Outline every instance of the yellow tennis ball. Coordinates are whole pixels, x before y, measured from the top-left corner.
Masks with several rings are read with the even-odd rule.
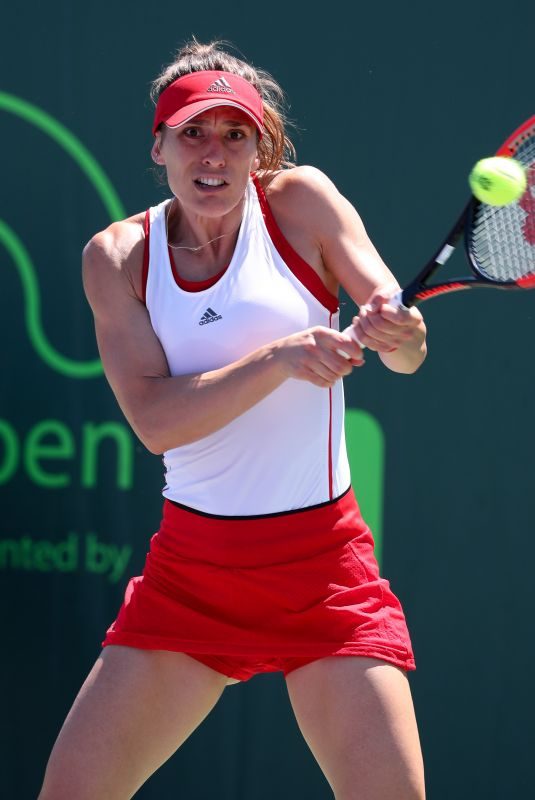
[[[469,182],[473,195],[482,202],[494,206],[501,206],[515,201],[520,198],[525,191],[527,185],[526,172],[523,166],[513,158],[496,156],[483,159],[477,162],[469,175]]]

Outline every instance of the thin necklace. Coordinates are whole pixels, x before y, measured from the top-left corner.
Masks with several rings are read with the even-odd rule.
[[[198,252],[210,244],[226,236],[234,234],[239,228],[241,224],[234,230],[228,233],[222,234],[215,237],[203,244],[196,246],[174,245],[169,242],[168,227],[168,222],[173,202],[172,200],[165,215],[165,224],[166,238],[168,245],[171,249],[185,249],[193,253]]]

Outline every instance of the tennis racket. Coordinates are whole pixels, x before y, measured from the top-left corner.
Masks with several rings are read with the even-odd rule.
[[[532,116],[512,133],[498,150],[495,155],[514,158],[525,167],[527,175],[527,189],[517,201],[498,207],[484,204],[472,196],[451,231],[433,257],[407,287],[394,296],[390,302],[395,306],[409,307],[445,293],[479,287],[507,289],[535,289],[535,116]],[[433,276],[447,263],[460,242],[464,242],[464,250],[470,270],[469,274],[432,284]],[[352,325],[343,331],[351,336]]]

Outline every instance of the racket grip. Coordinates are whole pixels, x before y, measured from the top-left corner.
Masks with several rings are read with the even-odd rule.
[[[404,310],[409,310],[414,304],[414,299],[410,299],[404,298],[404,295],[409,294],[408,290],[400,290],[389,300],[390,304],[397,308],[401,308]]]
[[[405,310],[409,310],[409,306],[403,302],[403,290],[401,290],[394,295],[393,295],[389,302],[393,306],[396,308],[401,308]]]
[[[359,346],[363,351],[366,347],[358,340],[354,334],[354,330],[352,324],[342,331],[342,333],[348,336],[354,340]],[[340,349],[337,349],[337,353],[345,358],[349,360],[350,356],[344,351]]]

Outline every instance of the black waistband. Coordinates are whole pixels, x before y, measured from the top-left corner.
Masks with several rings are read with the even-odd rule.
[[[201,516],[214,519],[235,520],[248,520],[269,518],[273,518],[312,511],[332,505],[337,502],[347,494],[351,489],[351,484],[343,493],[334,499],[311,506],[266,514],[237,516],[231,515],[219,515],[201,511],[169,499],[166,499],[167,502],[185,511]]]

